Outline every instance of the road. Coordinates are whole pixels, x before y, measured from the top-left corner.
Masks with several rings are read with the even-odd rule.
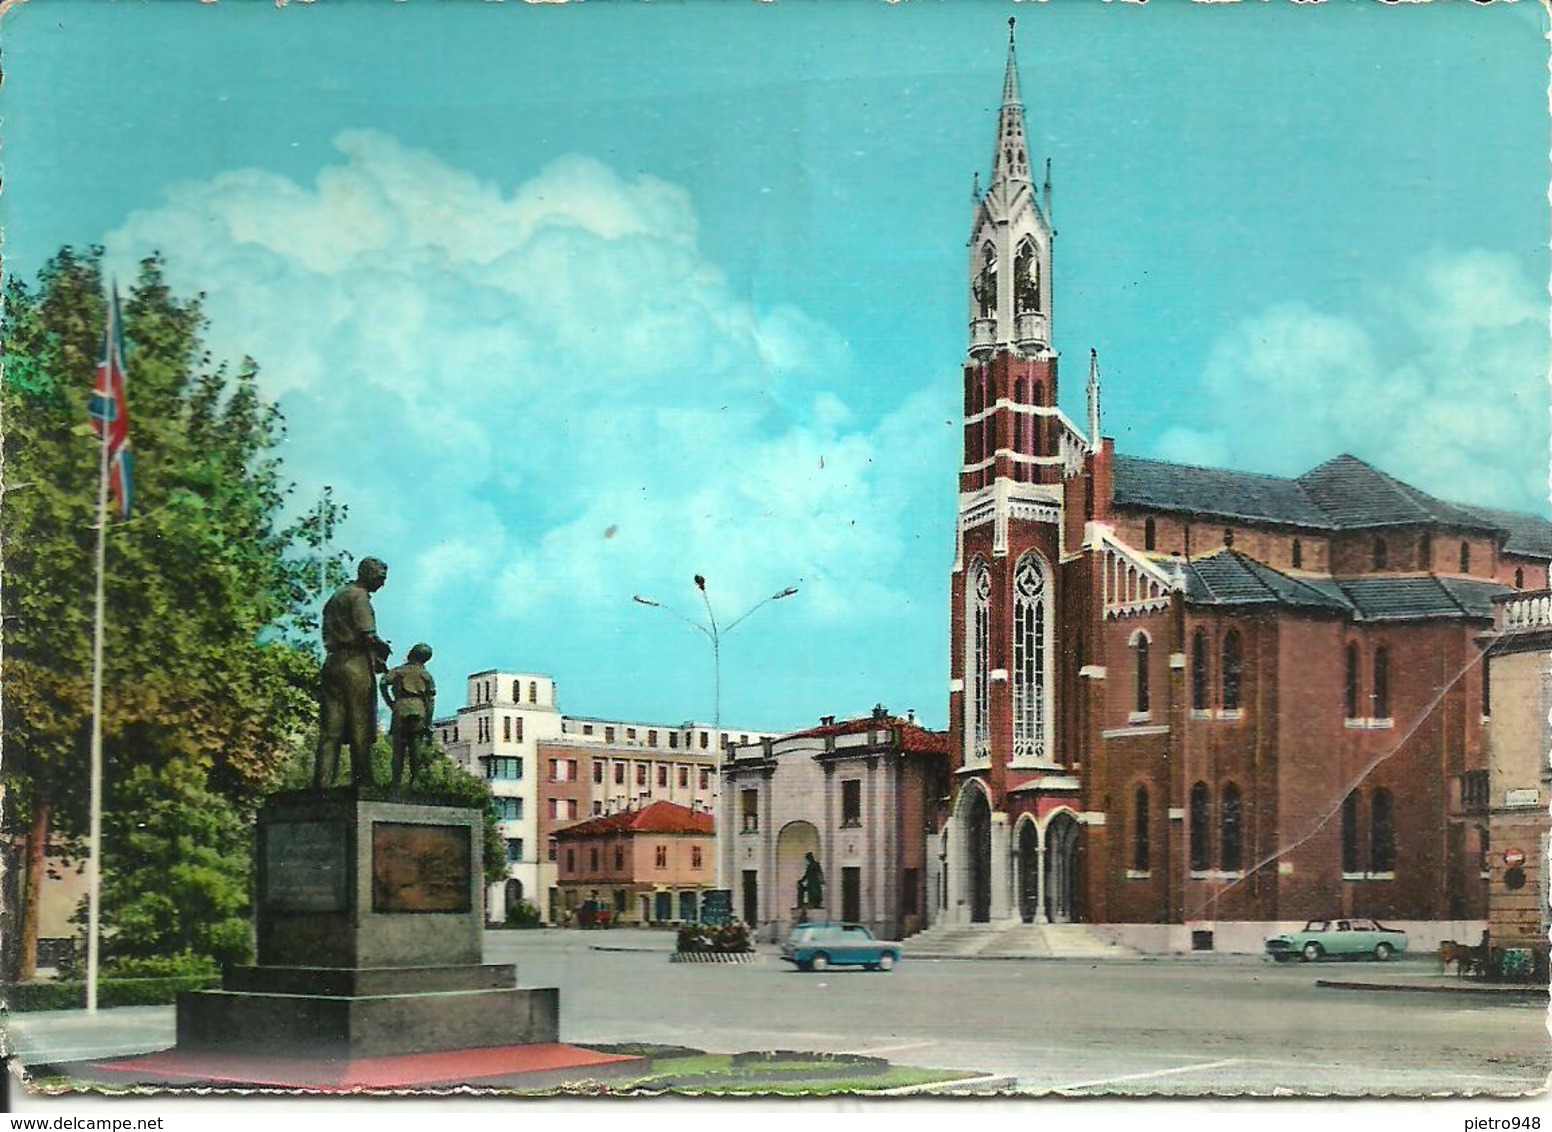
[[[1180,958],[1125,962],[909,960],[887,974],[852,969],[800,974],[770,954],[749,965],[670,964],[665,951],[598,951],[594,947],[667,947],[646,932],[490,932],[486,958],[518,963],[520,983],[561,987],[563,1039],[576,1042],[645,1041],[682,1044],[721,1052],[773,1048],[877,1053],[897,1063],[976,1070],[1014,1077],[1020,1090],[1097,1094],[1237,1095],[1279,1091],[1328,1095],[1474,1093],[1513,1094],[1543,1087],[1550,1062],[1545,1004],[1468,995],[1353,991],[1316,987],[1315,979],[1431,975],[1431,959],[1375,964],[1274,965],[1253,957]]]
[[[1223,956],[1104,962],[905,959],[892,973],[834,970],[799,974],[769,953],[748,965],[670,964],[670,935],[637,931],[550,931],[486,933],[486,961],[518,963],[519,983],[561,988],[563,1040],[579,1043],[654,1042],[725,1052],[777,1048],[874,1053],[899,1064],[972,1070],[1013,1080],[1019,1090],[1094,1095],[1326,1095],[1515,1094],[1542,1088],[1547,1079],[1549,1055],[1545,1004],[1468,995],[1334,990],[1315,986],[1318,977],[1414,980],[1437,985],[1427,958],[1392,964],[1273,965],[1255,958]],[[12,1044],[27,1064],[140,1052],[174,1045],[172,1008],[107,1010],[90,1022],[79,1012],[11,1016]]]

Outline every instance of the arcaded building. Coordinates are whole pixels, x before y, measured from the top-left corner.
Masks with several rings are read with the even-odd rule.
[[[1388,920],[1481,921],[1487,915],[1484,708],[1478,636],[1492,626],[1495,597],[1547,586],[1552,528],[1544,519],[1439,500],[1347,454],[1291,478],[1179,465],[1118,454],[1101,430],[1099,361],[1086,357],[1087,419],[1081,427],[1058,409],[1049,185],[1034,182],[1011,43],[991,179],[974,203],[967,275],[968,355],[963,365],[964,437],[952,571],[949,739],[952,781],[935,839],[937,922],[1074,922],[1204,926],[1351,914]]]

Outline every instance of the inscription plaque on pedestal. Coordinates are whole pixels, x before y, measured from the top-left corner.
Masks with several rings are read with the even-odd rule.
[[[372,910],[376,913],[465,913],[471,911],[471,830],[467,827],[377,821],[372,823]]]
[[[348,906],[349,891],[348,884],[347,828],[335,822],[284,822],[266,827],[264,841],[264,882],[263,905],[269,910],[285,913],[328,913],[345,911]]]

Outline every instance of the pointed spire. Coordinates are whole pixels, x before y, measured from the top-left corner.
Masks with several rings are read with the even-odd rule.
[[[1008,52],[999,122],[997,146],[993,163],[992,186],[1009,181],[1029,181],[1030,175],[1024,129],[1024,115],[1019,86],[1014,32],[1015,20],[1010,16]]]
[[[1095,452],[1099,452],[1102,442],[1100,431],[1100,403],[1099,374],[1096,349],[1091,348],[1091,360],[1087,386],[1088,426],[1090,445]]]

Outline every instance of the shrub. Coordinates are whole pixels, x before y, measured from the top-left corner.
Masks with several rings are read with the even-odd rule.
[[[209,974],[161,978],[101,978],[98,985],[98,1005],[104,1008],[143,1005],[165,1005],[173,1003],[179,991],[213,989],[219,986],[220,976]],[[8,987],[5,993],[7,1008],[14,1012],[83,1009],[86,1003],[86,985],[79,981],[63,982],[29,982]]]
[[[718,926],[689,923],[682,924],[678,930],[677,951],[682,952],[745,953],[753,950],[747,926],[741,922],[734,921],[724,925]]]
[[[541,918],[538,908],[529,902],[523,901],[508,907],[506,921],[508,926],[520,928],[538,928],[541,923]]]

